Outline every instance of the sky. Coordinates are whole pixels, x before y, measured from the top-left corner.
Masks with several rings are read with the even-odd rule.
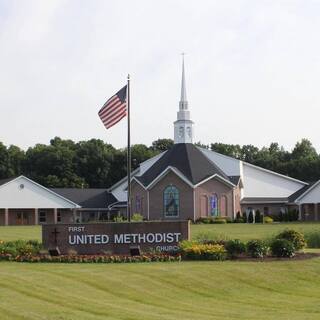
[[[141,143],[149,145],[158,138],[173,138],[173,123],[176,119],[180,92],[181,72],[181,52],[186,52],[185,58],[187,93],[191,117],[194,122],[195,141],[200,141],[205,144],[215,142],[238,144],[251,144],[261,147],[276,141],[290,151],[301,138],[309,138],[320,153],[319,125],[320,121],[320,43],[319,39],[320,21],[320,1],[312,0],[223,0],[163,0],[159,1],[149,0],[90,0],[0,0],[0,141],[7,145],[15,144],[24,149],[37,143],[47,143],[55,136],[76,141],[94,138],[102,139],[118,148],[126,146],[126,123],[125,119],[107,131],[96,114],[104,102],[124,85],[128,72],[131,77],[131,120],[132,144]]]

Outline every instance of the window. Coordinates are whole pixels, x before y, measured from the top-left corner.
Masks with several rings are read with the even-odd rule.
[[[61,221],[61,213],[59,210],[57,213],[57,222],[60,223]]]
[[[141,211],[141,197],[138,195],[136,195],[135,200],[135,213],[140,213]]]
[[[166,217],[178,217],[179,215],[179,191],[175,186],[171,185],[167,187],[166,187],[164,191],[164,213]]]
[[[216,194],[215,194],[210,197],[210,212],[211,216],[218,216],[218,199]]]
[[[268,215],[269,211],[269,207],[264,207],[263,212],[263,213],[265,216]]]
[[[39,223],[46,223],[46,212],[44,211],[39,211]]]

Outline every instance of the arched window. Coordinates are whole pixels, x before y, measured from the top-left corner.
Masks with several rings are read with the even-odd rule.
[[[216,194],[212,194],[214,195],[210,196],[210,215],[215,217],[218,216],[218,198]]]
[[[178,217],[179,215],[179,191],[175,186],[171,185],[165,188],[164,193],[164,213],[165,217]]]

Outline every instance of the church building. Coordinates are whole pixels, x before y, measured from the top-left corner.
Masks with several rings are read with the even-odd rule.
[[[320,183],[310,184],[248,163],[204,148],[193,145],[193,128],[194,124],[191,118],[187,99],[184,60],[182,68],[181,95],[177,119],[174,123],[174,145],[171,149],[156,156],[140,164],[139,168],[132,174],[132,194],[131,207],[133,213],[140,213],[148,220],[159,220],[190,219],[194,221],[203,217],[228,217],[233,220],[238,213],[248,212],[258,210],[265,215],[275,215],[286,212],[290,208],[299,210],[301,220],[317,220],[320,216]],[[119,202],[110,205],[110,208],[118,208],[124,212],[127,194],[127,183],[124,178],[108,190]],[[313,199],[306,203],[304,199],[313,189]]]
[[[304,221],[320,220],[320,181],[310,184],[251,164],[198,146],[193,144],[194,124],[191,118],[186,91],[185,69],[183,61],[182,70],[181,94],[177,119],[174,123],[174,144],[172,148],[140,164],[138,168],[131,173],[131,212],[140,214],[147,220],[183,220],[188,219],[195,221],[204,217],[227,217],[233,220],[239,214],[258,211],[265,215],[277,215],[291,209],[299,210],[299,219]],[[127,198],[127,177],[124,178],[108,189],[75,189],[71,188],[53,189],[46,188],[26,177],[22,176],[0,181],[0,225],[26,225],[52,223],[81,223],[97,221],[112,221],[115,215],[126,216]]]

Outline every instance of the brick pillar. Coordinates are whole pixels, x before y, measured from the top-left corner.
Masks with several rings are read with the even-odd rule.
[[[57,213],[58,209],[56,208],[54,208],[54,213],[53,211],[54,215],[54,224],[57,224]]]
[[[318,219],[318,205],[316,202],[314,205],[314,220],[317,221]]]
[[[8,226],[9,224],[9,209],[7,208],[5,208],[4,223],[5,226]]]
[[[38,214],[38,208],[35,208],[34,211],[34,224],[37,225],[38,225],[39,221]]]

